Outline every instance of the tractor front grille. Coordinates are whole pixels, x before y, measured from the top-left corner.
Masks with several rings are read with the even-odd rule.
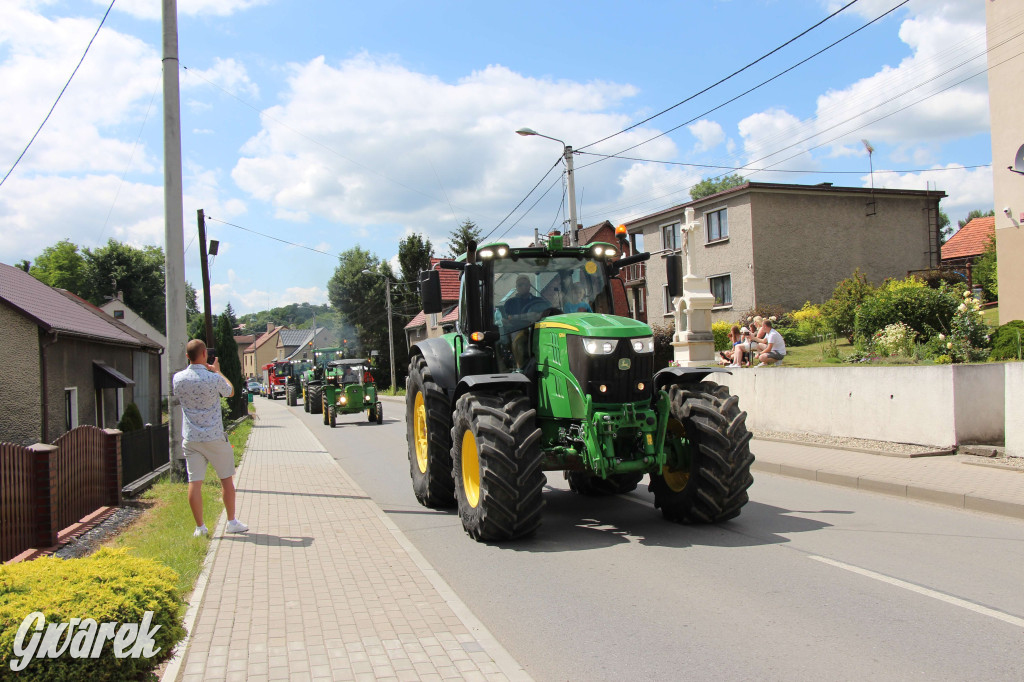
[[[577,378],[584,393],[590,395],[594,403],[612,403],[637,402],[650,399],[652,395],[653,373],[653,353],[638,354],[634,351],[629,339],[620,339],[614,352],[607,355],[590,355],[584,350],[582,336],[567,336],[569,363],[572,374]],[[628,368],[622,369],[624,359],[628,361]],[[599,389],[603,385],[607,389],[603,392]]]

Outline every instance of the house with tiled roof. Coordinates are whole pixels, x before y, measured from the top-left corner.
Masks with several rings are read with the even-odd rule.
[[[315,331],[311,329],[284,329],[278,334],[277,349],[277,360],[297,360],[312,359],[312,347],[320,348],[333,347],[337,345],[337,336],[323,327],[317,327]]]
[[[135,402],[146,421],[160,423],[160,345],[107,315],[97,307],[67,292],[49,287],[19,268],[0,264],[0,347],[7,366],[7,375],[18,379],[17,390],[0,391],[0,441],[28,445],[39,442],[51,443],[64,433],[80,425],[94,425],[103,428],[114,428],[128,402]]]
[[[949,239],[942,247],[942,265],[952,267],[962,266],[968,264],[973,264],[978,257],[984,253],[990,242],[995,236],[995,216],[973,218],[955,233]]]
[[[441,294],[443,309],[441,313],[426,314],[421,310],[405,325],[404,330],[407,341],[409,347],[424,339],[436,337],[453,330],[458,316],[458,305],[460,285],[460,271],[440,269]],[[431,257],[431,269],[437,269],[441,259]]]
[[[243,351],[243,361],[242,368],[245,378],[259,377],[261,369],[264,365],[277,359],[277,338],[280,331],[288,328],[284,325],[276,326],[272,323],[267,323],[267,331],[251,345]]]

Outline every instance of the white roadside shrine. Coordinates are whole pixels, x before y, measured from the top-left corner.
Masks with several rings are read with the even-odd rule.
[[[694,210],[691,206],[685,210],[685,222],[682,226],[686,273],[683,279],[683,295],[674,300],[674,313],[675,331],[673,335],[674,359],[681,366],[688,367],[714,364],[715,358],[711,313],[715,300],[708,287],[706,279],[693,274],[692,259],[690,252],[690,233],[702,225],[701,221],[694,220]]]

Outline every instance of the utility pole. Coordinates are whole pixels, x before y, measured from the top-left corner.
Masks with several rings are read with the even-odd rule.
[[[393,340],[392,321],[392,309],[390,291],[390,277],[385,274],[386,286],[387,312],[388,320],[389,347],[391,378],[391,389],[393,394],[396,390],[396,383],[395,360],[394,355],[395,349]]]
[[[208,347],[215,347],[211,311],[211,298],[208,261],[204,209],[197,209],[197,216],[201,269],[204,303],[205,331],[206,343]]]
[[[568,190],[570,205],[570,228],[568,232],[568,246],[576,246],[577,238],[577,227],[576,198],[574,181],[573,158],[573,151],[571,146],[565,144],[564,149],[564,154],[567,170],[567,176]]]
[[[165,260],[165,290],[168,370],[167,383],[170,454],[174,479],[183,480],[185,467],[182,452],[181,415],[177,398],[173,395],[172,381],[175,371],[185,368],[186,322],[183,222],[181,142],[178,42],[176,7],[176,0],[162,0],[162,10],[164,133]]]

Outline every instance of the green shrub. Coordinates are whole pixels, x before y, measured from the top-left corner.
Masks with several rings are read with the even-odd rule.
[[[1024,320],[1013,320],[997,328],[992,336],[992,346],[991,357],[996,360],[1020,360],[1024,351]]]
[[[668,367],[670,362],[674,360],[674,348],[671,344],[674,332],[674,323],[652,323],[651,326],[654,337],[654,367],[655,371]]]
[[[903,322],[927,340],[939,332],[950,330],[954,315],[962,301],[956,290],[946,287],[933,289],[922,286],[906,286],[899,285],[880,289],[872,296],[864,300],[856,312],[854,330],[856,336],[869,339],[877,332],[892,324]]]
[[[133,402],[129,402],[126,406],[120,421],[117,423],[117,428],[123,432],[128,432],[137,431],[143,429],[144,425],[142,417],[137,405]]]
[[[824,326],[833,333],[853,341],[856,315],[858,307],[875,294],[875,287],[867,281],[866,277],[858,268],[851,277],[841,281],[836,285],[831,298],[821,306],[821,315]]]
[[[902,322],[887,325],[883,330],[876,332],[872,339],[873,346],[878,354],[891,357],[896,356],[912,358],[915,354],[915,341],[918,333]]]
[[[816,341],[816,338],[810,333],[798,327],[789,327],[775,326],[774,328],[782,335],[787,347],[793,347],[807,345]]]
[[[712,323],[712,330],[714,337],[714,345],[715,351],[720,351],[729,350],[732,345],[728,337],[729,332],[734,325],[728,322],[722,321]]]
[[[66,560],[51,557],[0,567],[0,670],[5,675],[11,671],[11,660],[21,660],[14,655],[13,644],[18,630],[26,616],[35,611],[43,612],[48,623],[67,623],[73,618],[91,618],[97,622],[142,623],[145,611],[153,611],[151,630],[160,626],[153,636],[158,652],[151,658],[115,658],[112,643],[108,639],[99,658],[72,658],[67,652],[55,659],[34,659],[16,675],[19,680],[87,680],[95,681],[137,679],[170,656],[172,649],[185,633],[178,619],[181,597],[175,585],[177,577],[172,570],[154,561],[130,556],[126,550],[102,549],[91,557]]]

